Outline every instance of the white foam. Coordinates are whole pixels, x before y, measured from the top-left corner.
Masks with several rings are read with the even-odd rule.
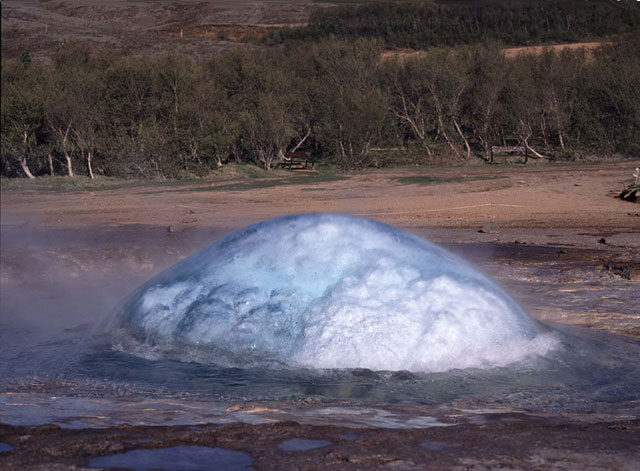
[[[232,234],[177,265],[136,291],[125,305],[116,322],[117,331],[126,332],[139,343],[163,350],[199,351],[198,358],[211,354],[209,361],[225,364],[242,363],[242,358],[274,360],[294,366],[317,368],[367,368],[378,370],[444,371],[456,368],[502,366],[536,355],[543,355],[558,345],[553,335],[543,333],[538,325],[493,283],[462,260],[424,240],[377,222],[341,215],[315,214],[288,217],[267,221]]]

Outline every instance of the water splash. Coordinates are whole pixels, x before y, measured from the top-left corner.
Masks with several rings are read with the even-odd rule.
[[[172,358],[228,366],[283,366],[310,368],[359,368],[437,372],[460,368],[501,366],[544,355],[558,346],[557,336],[535,321],[489,279],[461,259],[424,240],[390,226],[362,218],[331,214],[309,214],[274,219],[242,229],[220,240],[149,281],[130,296],[116,316],[112,326],[115,348],[150,358]]]

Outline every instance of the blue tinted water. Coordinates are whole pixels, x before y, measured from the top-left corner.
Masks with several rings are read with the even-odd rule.
[[[329,441],[321,440],[301,439],[298,438],[286,440],[277,446],[281,450],[291,452],[303,451],[307,451],[327,446],[332,443]]]
[[[120,470],[141,471],[246,471],[253,470],[251,458],[245,453],[218,448],[195,446],[179,446],[167,448],[134,450],[124,453],[93,458],[89,460],[88,466],[94,468],[115,468]]]
[[[0,453],[8,452],[9,451],[13,450],[13,447],[8,444],[0,442]]]

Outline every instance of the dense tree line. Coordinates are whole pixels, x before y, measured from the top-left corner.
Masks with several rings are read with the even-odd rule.
[[[605,46],[588,56],[583,52],[544,53],[507,59],[499,47],[480,45],[430,50],[414,57],[381,60],[381,45],[371,40],[349,41],[329,40],[303,47],[291,46],[260,51],[236,51],[199,64],[181,56],[149,59],[111,54],[94,55],[82,50],[70,50],[56,56],[51,66],[21,60],[2,62],[2,175],[13,176],[48,174],[97,174],[128,177],[173,177],[207,173],[231,161],[253,163],[271,170],[289,149],[306,150],[318,159],[347,169],[381,164],[381,149],[394,149],[397,154],[425,162],[432,158],[459,160],[488,156],[490,145],[517,140],[535,154],[564,159],[582,151],[603,156],[615,153],[640,157],[640,40],[636,39]]]
[[[264,40],[272,44],[290,40],[318,40],[330,37],[346,39],[353,38],[376,38],[387,47],[398,47],[419,49],[434,46],[469,44],[490,41],[497,41],[511,45],[522,45],[553,41],[576,41],[591,37],[632,33],[640,29],[640,8],[623,2],[551,1],[531,1],[501,2],[454,2],[450,4],[439,4],[427,1],[370,3],[318,9],[311,16],[307,26],[273,33]]]

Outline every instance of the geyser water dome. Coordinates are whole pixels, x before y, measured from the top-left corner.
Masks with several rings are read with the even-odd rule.
[[[458,368],[500,366],[544,354],[559,344],[554,335],[530,317],[495,284],[458,257],[418,237],[372,220],[333,214],[309,214],[273,219],[242,229],[218,241],[156,277],[134,292],[116,315],[114,325],[114,347],[150,358],[168,357],[228,366],[275,365],[310,368],[359,368],[437,372]]]

